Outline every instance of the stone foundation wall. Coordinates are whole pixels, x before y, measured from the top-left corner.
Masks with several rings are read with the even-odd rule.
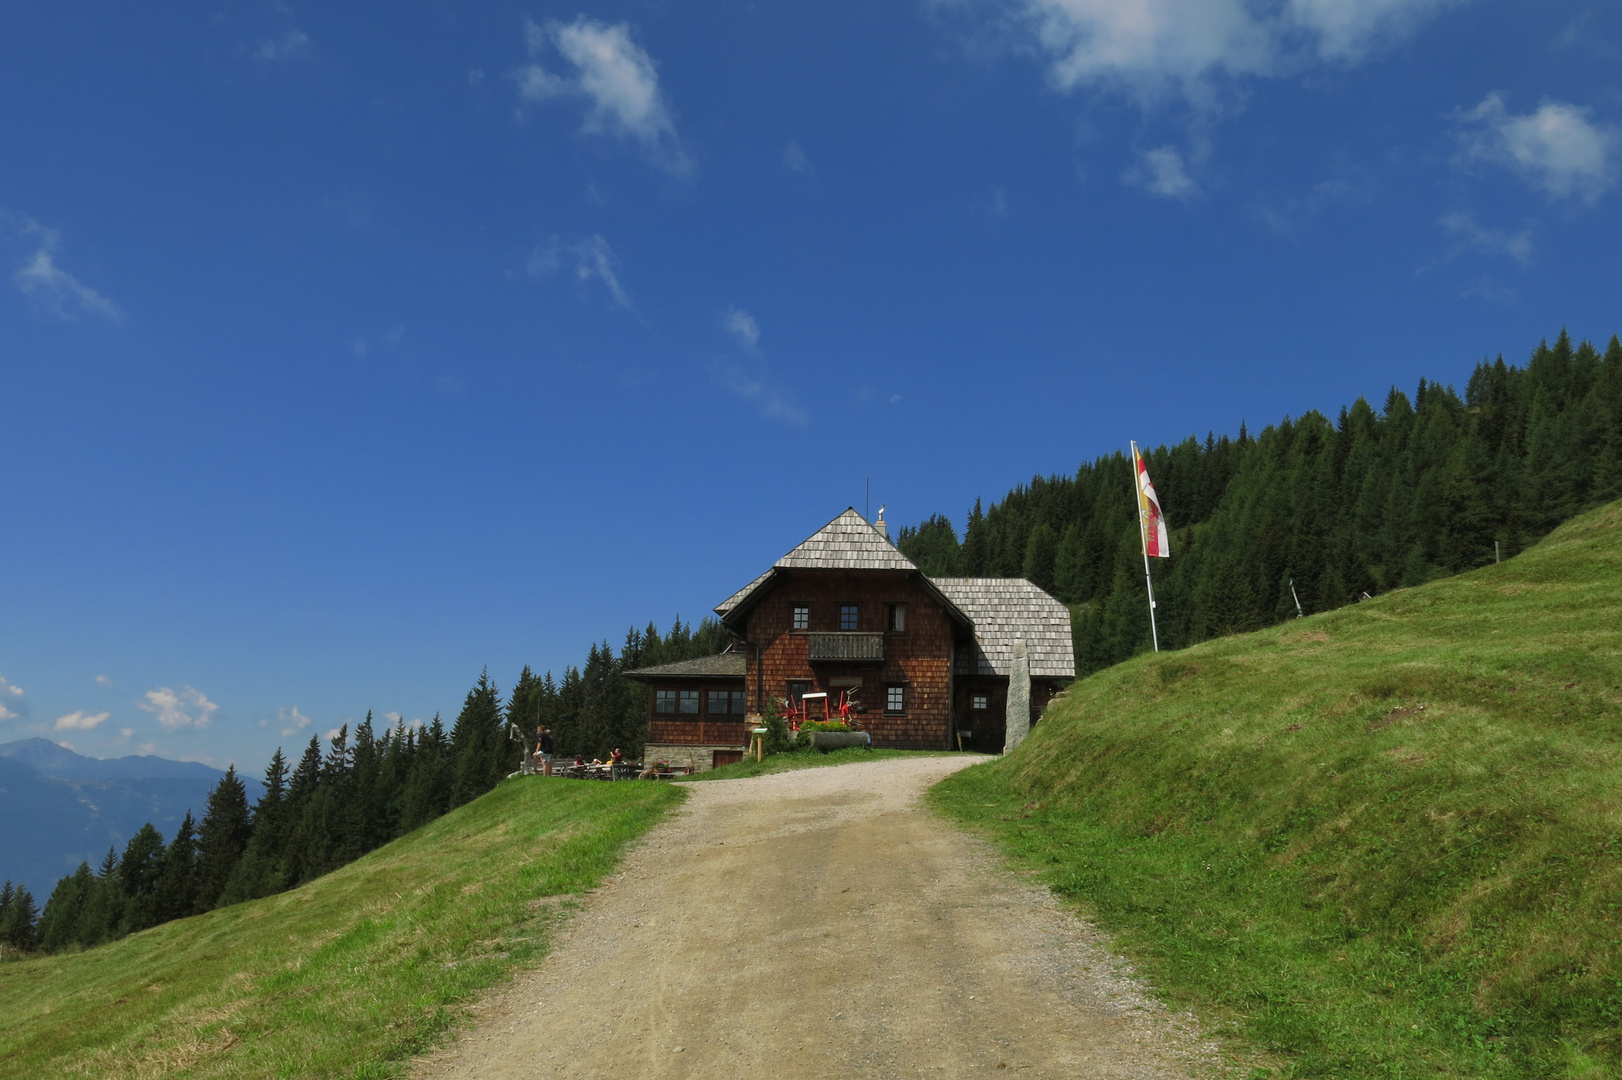
[[[714,754],[717,750],[741,752],[747,748],[741,746],[674,744],[650,744],[645,745],[642,759],[645,764],[663,760],[671,764],[690,767],[694,771],[706,771],[714,767]]]

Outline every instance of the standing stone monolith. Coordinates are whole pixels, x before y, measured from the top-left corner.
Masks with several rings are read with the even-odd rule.
[[[1016,639],[1013,644],[1013,657],[1010,669],[1005,725],[1005,744],[1003,752],[1008,753],[1018,746],[1029,733],[1031,691],[1030,666],[1025,639]]]

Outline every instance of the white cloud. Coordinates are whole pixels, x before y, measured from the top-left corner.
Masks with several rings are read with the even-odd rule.
[[[1466,157],[1500,165],[1515,171],[1529,184],[1556,199],[1574,198],[1591,204],[1616,181],[1613,157],[1619,141],[1614,130],[1589,122],[1589,109],[1565,103],[1546,101],[1534,113],[1518,115],[1509,112],[1500,94],[1494,93],[1459,118],[1472,129],[1460,136]]]
[[[1313,36],[1318,54],[1326,59],[1357,60],[1373,49],[1409,35],[1425,20],[1444,8],[1458,4],[1464,0],[1289,0],[1287,12],[1289,20]]]
[[[783,421],[795,427],[803,427],[810,421],[807,412],[795,402],[790,391],[776,382],[761,364],[748,365],[717,362],[711,366],[711,377],[724,388],[752,405],[766,418]]]
[[[796,141],[791,140],[783,149],[781,157],[783,166],[791,171],[802,174],[810,174],[814,168],[809,158]]]
[[[0,695],[4,695],[14,697],[20,697],[24,695],[24,690],[19,686],[10,683],[4,677],[0,677]]]
[[[1181,152],[1169,145],[1142,152],[1139,156],[1139,163],[1122,173],[1123,181],[1143,188],[1154,194],[1177,199],[1188,199],[1198,194],[1198,188],[1186,169]]]
[[[313,55],[313,43],[308,34],[295,28],[276,37],[263,40],[254,54],[261,62],[279,62],[308,59]]]
[[[289,737],[297,734],[307,727],[311,722],[311,718],[301,712],[300,707],[296,706],[279,708],[276,722],[281,725],[280,732],[281,737]]]
[[[742,348],[749,352],[757,352],[760,338],[760,330],[757,322],[753,316],[745,310],[735,307],[729,307],[722,315],[721,324],[726,331],[733,336]]]
[[[56,263],[56,251],[59,241],[59,233],[27,220],[22,230],[24,235],[38,235],[39,245],[35,252],[13,275],[14,284],[36,305],[58,318],[70,321],[82,313],[117,320],[122,314],[118,306],[106,297],[82,283]]]
[[[81,710],[57,718],[54,724],[54,729],[59,731],[70,730],[92,730],[110,717],[110,713],[105,711],[95,714],[87,714]]]
[[[187,727],[201,728],[207,726],[219,707],[201,692],[189,686],[182,686],[178,692],[167,687],[160,687],[146,692],[147,703],[139,706],[144,710],[155,714],[160,725],[170,732]]]
[[[531,62],[517,72],[520,98],[527,102],[537,103],[564,96],[584,96],[590,102],[582,129],[588,133],[610,135],[639,143],[654,161],[673,172],[684,173],[692,169],[659,86],[657,67],[650,54],[632,41],[629,24],[606,24],[581,15],[569,24],[553,21],[541,26],[526,20],[525,35]],[[536,61],[551,45],[575,70],[569,77],[553,74]]]
[[[125,727],[120,729],[120,736],[122,740],[127,741],[136,733],[134,728]]]
[[[1479,225],[1469,213],[1456,212],[1445,215],[1438,222],[1458,239],[1458,245],[1453,254],[1461,252],[1467,248],[1494,254],[1505,254],[1524,264],[1531,262],[1532,248],[1532,233],[1529,227],[1513,233]]]
[[[1219,99],[1218,84],[1226,80],[1289,74],[1316,60],[1354,62],[1374,48],[1404,36],[1437,11],[1459,0],[1030,0],[1007,0],[1018,20],[1026,26],[1047,63],[1050,83],[1065,92],[1090,85],[1122,91],[1146,104],[1178,95],[1199,108],[1212,108]]]
[[[104,674],[97,674],[94,679],[97,685],[106,688],[113,688],[115,684],[109,677]]]
[[[575,278],[584,283],[595,279],[603,284],[617,306],[634,311],[632,300],[619,279],[619,260],[607,240],[599,234],[594,235],[566,247],[554,236],[536,245],[529,258],[526,268],[531,275],[539,276],[558,270],[567,258],[572,264]]]

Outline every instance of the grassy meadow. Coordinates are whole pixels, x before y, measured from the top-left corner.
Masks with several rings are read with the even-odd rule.
[[[536,778],[504,783],[481,798],[341,869],[290,892],[166,924],[94,950],[0,964],[0,1077],[372,1078],[402,1075],[405,1060],[435,1043],[457,1024],[460,1005],[546,951],[553,929],[577,896],[603,879],[629,843],[681,801],[684,793],[668,784],[594,784]]]
[[[1131,660],[1072,685],[1016,754],[946,779],[931,795],[941,809],[996,838],[1014,859],[1091,913],[1170,1001],[1196,1008],[1260,1074],[1293,1077],[1622,1077],[1622,503],[1577,518],[1514,560],[1249,635]]]

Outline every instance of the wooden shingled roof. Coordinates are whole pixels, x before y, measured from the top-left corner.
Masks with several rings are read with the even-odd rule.
[[[901,570],[917,572],[918,568],[897,549],[886,536],[851,507],[843,512],[777,561],[772,567],[714,609],[723,619],[742,604],[779,569]]]
[[[883,570],[911,572],[938,596],[951,616],[964,626],[973,626],[975,642],[971,655],[956,657],[959,673],[1009,676],[1014,639],[1026,640],[1032,677],[1071,678],[1074,674],[1070,617],[1066,606],[1027,580],[998,578],[929,578],[884,535],[853,509],[849,508],[784,556],[765,572],[714,609],[726,622],[736,622],[779,572],[790,569]]]
[[[1007,676],[1010,672],[1014,639],[1025,638],[1033,677],[1074,678],[1074,662],[1070,615],[1065,605],[1029,581],[1016,578],[932,578],[933,585],[973,621],[975,634],[974,670],[959,669],[960,673]]]
[[[634,679],[707,679],[721,677],[745,677],[747,667],[747,654],[736,651],[728,651],[719,654],[663,664],[625,672],[626,677]]]

